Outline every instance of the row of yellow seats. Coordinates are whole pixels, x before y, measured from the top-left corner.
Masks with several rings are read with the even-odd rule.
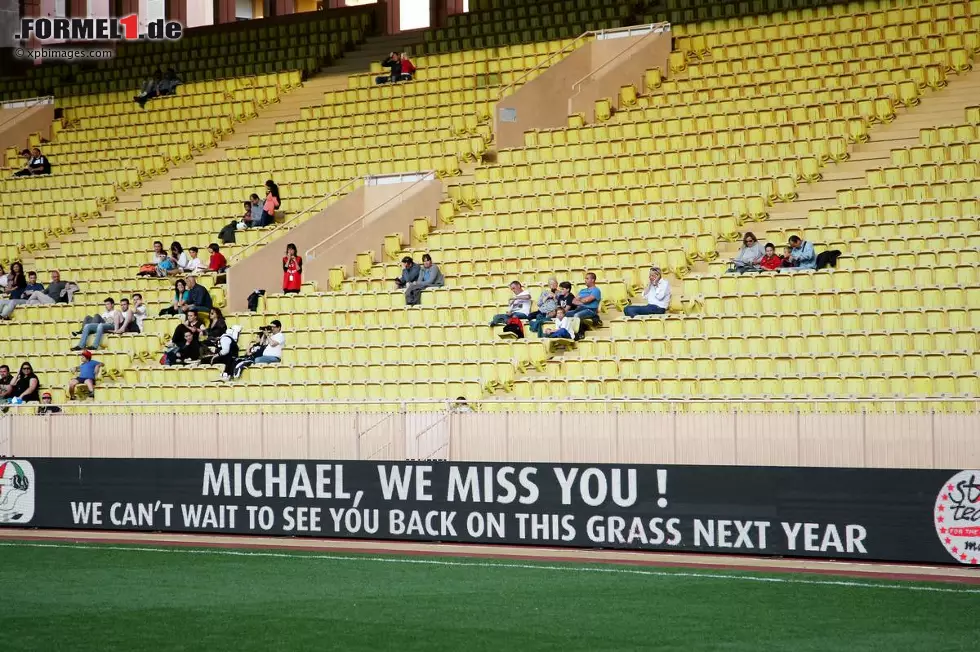
[[[251,87],[232,92],[189,94],[182,84],[178,95],[159,98],[150,103],[148,109],[137,111],[131,95],[123,101],[105,105],[101,111],[94,107],[88,107],[89,113],[82,115],[68,113],[68,117],[86,127],[111,125],[117,123],[135,125],[167,120],[161,114],[167,113],[181,118],[185,116],[198,117],[210,115],[209,109],[231,101],[246,101],[255,100],[264,105],[279,101],[280,91],[276,85]]]
[[[980,297],[980,288],[955,288],[951,290],[936,288],[923,290],[917,286],[914,290],[900,288],[878,291],[791,293],[777,292],[770,294],[763,293],[726,297],[707,297],[698,299],[705,315],[722,315],[742,312],[752,314],[765,310],[775,302],[792,298],[807,301],[814,310],[826,312],[859,310],[864,311],[889,311],[901,309],[941,309],[946,305],[957,307],[974,304]]]
[[[815,243],[842,242],[850,243],[847,248],[849,256],[877,252],[937,252],[947,250],[957,251],[979,246],[980,227],[977,218],[964,218],[956,221],[943,220],[943,226],[947,228],[946,234],[941,233],[935,224],[925,223],[925,228],[920,228],[920,223],[914,222],[832,226],[811,226],[806,228],[784,229],[763,228],[757,231],[760,241],[779,243],[785,242],[789,235],[800,234],[802,238]]]
[[[921,311],[894,310],[886,312],[808,313],[759,314],[755,315],[734,314],[721,316],[701,315],[683,315],[657,319],[614,320],[608,324],[611,336],[622,338],[652,338],[696,336],[718,336],[838,333],[909,331],[952,331],[976,329],[980,326],[980,310],[954,309],[944,310],[933,309]]]
[[[953,162],[941,164],[922,165],[914,164],[869,170],[866,175],[869,187],[892,187],[928,183],[939,183],[980,178],[980,162],[970,161],[968,162]],[[976,144],[980,150],[980,141]]]
[[[950,142],[941,144],[933,144],[901,149],[891,150],[891,163],[896,166],[920,166],[937,165],[949,162],[964,161],[980,161],[980,142]]]
[[[694,357],[753,356],[760,355],[814,357],[862,354],[866,355],[907,354],[936,352],[962,352],[973,355],[977,350],[978,333],[970,331],[938,332],[823,334],[804,335],[796,334],[743,337],[690,337],[651,339],[607,339],[602,333],[594,333],[575,344],[577,355],[583,359],[612,358],[619,356],[657,358],[667,356],[680,357]]]
[[[968,226],[969,219],[980,215],[980,201],[975,198],[935,201],[889,202],[879,205],[873,204],[860,207],[838,207],[826,209],[813,209],[808,212],[808,220],[814,226],[873,224],[911,222],[917,223],[920,235],[933,235],[941,232],[934,227],[938,224],[949,227],[960,228],[960,223],[966,220],[963,227],[972,232],[973,228]]]
[[[400,123],[340,124],[344,121],[335,118],[298,121],[299,126],[294,130],[279,130],[274,134],[249,135],[249,146],[272,146],[280,143],[289,144],[314,139],[310,136],[315,133],[318,139],[346,136],[361,138],[374,138],[391,140],[407,133],[432,133],[453,128],[453,117],[440,116],[423,119],[413,124]],[[336,121],[336,125],[328,124]]]
[[[857,206],[890,204],[932,200],[937,201],[961,199],[968,200],[980,196],[980,179],[967,180],[932,183],[925,182],[904,186],[850,189],[837,191],[837,201],[842,206]]]

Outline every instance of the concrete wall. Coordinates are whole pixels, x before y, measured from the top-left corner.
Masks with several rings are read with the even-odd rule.
[[[381,262],[384,237],[395,232],[403,235],[402,242],[407,245],[411,223],[418,217],[427,217],[434,226],[442,191],[442,181],[435,179],[427,181],[364,187],[365,215],[329,241],[317,248],[314,259],[309,262],[307,279],[317,281],[321,288],[326,288],[330,268],[344,265],[349,276],[353,269],[354,259],[358,253],[371,250],[375,252],[375,262]]]
[[[14,147],[19,151],[27,146],[29,134],[39,132],[46,139],[50,138],[51,124],[54,118],[54,103],[37,106],[6,109],[0,109],[0,153],[5,152],[8,147]],[[19,168],[23,166],[24,160],[19,156],[13,161],[6,161],[7,166]],[[57,165],[57,161],[52,159],[52,165]]]
[[[646,90],[644,86],[645,70],[658,67],[666,74],[669,70],[668,61],[672,45],[670,32],[652,33],[642,36],[596,41],[591,44],[593,51],[593,61],[608,61],[608,65],[599,64],[587,79],[583,80],[568,102],[568,114],[584,113],[587,121],[594,121],[595,100],[611,97],[614,107],[619,108],[619,92],[621,87],[632,83],[642,92]]]
[[[595,100],[606,97],[617,98],[621,86],[631,83],[642,89],[644,72],[648,68],[659,67],[666,72],[671,45],[670,33],[651,33],[643,35],[588,41],[538,76],[498,102],[495,113],[495,130],[498,148],[522,147],[524,143],[524,132],[533,129],[555,129],[565,127],[569,113],[585,112],[588,120],[593,120]],[[502,120],[502,115],[516,110],[516,118],[513,122]]]

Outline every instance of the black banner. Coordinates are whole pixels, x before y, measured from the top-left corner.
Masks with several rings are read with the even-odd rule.
[[[413,463],[346,461],[222,461],[159,459],[34,459],[0,461],[0,525],[45,528],[219,533],[511,544],[770,555],[980,565],[980,471],[816,468],[468,463]]]

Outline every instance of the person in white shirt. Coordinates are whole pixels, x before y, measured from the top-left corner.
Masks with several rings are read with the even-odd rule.
[[[202,260],[198,258],[198,247],[190,247],[187,251],[189,258],[186,265],[183,267],[183,271],[190,274],[194,274],[203,271],[207,271],[207,268]]]
[[[281,362],[285,340],[280,320],[273,320],[262,335],[257,346],[253,347],[249,357],[239,361],[236,365],[232,374],[235,379],[240,377],[244,369],[254,364],[276,364]],[[257,350],[258,355],[254,355]]]
[[[121,300],[123,316],[123,323],[122,327],[124,332],[139,333],[143,332],[143,324],[147,314],[147,309],[143,301],[141,294],[137,293],[133,295],[132,304],[127,304],[125,299]]]
[[[489,324],[491,327],[506,324],[511,317],[515,317],[522,320],[527,320],[531,311],[532,299],[530,292],[524,289],[521,283],[516,280],[510,283],[510,288],[514,295],[510,301],[507,312],[495,315]]]
[[[624,311],[625,315],[630,318],[640,316],[665,314],[670,305],[671,292],[669,283],[662,275],[661,268],[655,267],[650,270],[649,283],[643,294],[647,302],[647,306],[627,306]]]
[[[106,298],[104,302],[105,311],[101,315],[86,317],[83,322],[82,329],[72,334],[80,337],[79,344],[71,349],[75,351],[80,351],[86,349],[89,336],[94,336],[91,348],[98,349],[105,334],[122,332],[120,328],[123,320],[121,313],[115,308],[115,301],[111,298]]]
[[[546,334],[542,337],[550,338],[567,339],[574,339],[571,323],[573,319],[566,315],[566,310],[562,307],[557,307],[554,319],[556,329],[552,332]]]

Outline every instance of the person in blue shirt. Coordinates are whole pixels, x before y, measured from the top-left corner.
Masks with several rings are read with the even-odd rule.
[[[573,308],[567,315],[569,318],[574,317],[578,317],[581,321],[590,320],[597,326],[602,324],[598,314],[601,302],[601,291],[596,285],[596,275],[590,272],[585,275],[585,283],[586,287],[580,290],[577,296],[572,300]],[[584,324],[580,328],[579,338],[584,330]]]
[[[813,245],[807,241],[803,241],[799,236],[794,235],[789,238],[790,252],[788,260],[793,263],[793,267],[800,269],[816,269],[816,255]]]
[[[75,397],[74,392],[76,386],[83,383],[88,389],[92,397],[94,398],[95,383],[102,363],[92,359],[92,353],[87,349],[81,351],[82,362],[78,368],[78,376],[70,380],[68,387],[69,400],[74,400]]]

